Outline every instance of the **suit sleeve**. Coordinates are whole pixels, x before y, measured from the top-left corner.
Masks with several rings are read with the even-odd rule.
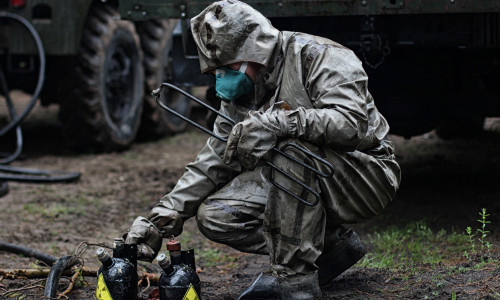
[[[314,107],[308,109],[301,107],[292,111],[280,111],[276,117],[280,119],[281,135],[297,138],[320,145],[325,145],[332,148],[347,151],[355,151],[367,134],[368,126],[368,115],[367,104],[371,103],[373,100],[367,89],[367,82],[368,78],[362,67],[361,63],[351,50],[335,47],[327,47],[315,57],[308,69],[304,69],[303,84]]]
[[[197,156],[195,161],[187,165],[186,170],[173,189],[170,193],[166,194],[152,210],[148,217],[163,233],[164,237],[168,237],[172,235],[176,236],[181,234],[184,221],[196,215],[198,208],[203,201],[216,190],[220,188],[241,172],[241,167],[238,162],[234,162],[228,165],[222,161],[222,157],[226,144],[211,136]],[[233,125],[219,117],[216,121],[214,128],[214,133],[223,136],[227,136]],[[221,111],[231,116],[235,109],[233,104],[221,107]]]

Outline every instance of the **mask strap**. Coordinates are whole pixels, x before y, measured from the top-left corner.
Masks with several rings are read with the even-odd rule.
[[[245,60],[243,63],[242,61],[241,67],[240,65],[239,72],[240,72],[245,74],[248,64],[247,60],[246,62]]]

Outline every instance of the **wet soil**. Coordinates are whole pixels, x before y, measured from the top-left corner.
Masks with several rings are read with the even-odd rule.
[[[172,189],[187,163],[193,160],[206,139],[204,134],[192,129],[187,132],[155,141],[136,143],[129,150],[117,153],[80,153],[71,151],[65,147],[60,134],[56,107],[38,107],[23,124],[25,145],[22,158],[15,161],[13,166],[81,172],[81,178],[78,182],[65,184],[34,184],[9,182],[10,193],[0,199],[0,240],[29,247],[56,257],[72,254],[81,242],[112,244],[112,239],[121,235],[138,215],[146,215],[160,197]],[[366,223],[352,225],[362,237],[386,227],[422,220],[435,231],[443,229],[463,232],[465,227],[476,224],[477,214],[484,206],[490,214],[489,238],[493,245],[493,254],[498,258],[500,239],[500,120],[488,118],[487,131],[474,137],[446,141],[441,139],[433,132],[407,140],[393,135],[397,148],[397,156],[402,168],[402,184],[396,200],[379,216]],[[323,289],[323,299],[453,299],[500,299],[500,267],[494,264],[473,269],[458,252],[453,265],[418,266],[412,271],[353,267]],[[202,285],[202,299],[235,299],[267,265],[268,257],[241,253],[228,247],[210,242],[199,233],[193,220],[189,220],[181,237],[184,247],[193,248],[200,254],[197,263]],[[44,281],[3,278],[0,282],[0,299],[42,299]],[[34,259],[0,251],[0,268],[39,268],[40,264]],[[70,299],[94,299],[96,280],[91,276],[85,276],[85,284],[77,286],[66,296]],[[94,254],[96,247],[91,245],[82,256],[86,267],[95,268],[99,266]],[[1,138],[0,152],[12,150],[13,139]],[[60,292],[68,286],[69,277],[60,279]],[[151,289],[144,283],[140,288],[143,299]],[[0,123],[7,118],[5,107],[0,107]]]

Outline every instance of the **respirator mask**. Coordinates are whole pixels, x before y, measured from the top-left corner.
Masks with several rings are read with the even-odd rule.
[[[216,69],[216,96],[222,100],[226,102],[230,102],[242,96],[252,92],[254,89],[254,83],[245,73],[249,62],[243,62],[238,70],[233,70],[227,67],[221,67]]]

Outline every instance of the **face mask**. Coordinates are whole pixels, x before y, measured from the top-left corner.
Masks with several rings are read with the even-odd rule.
[[[226,102],[230,102],[244,95],[252,92],[254,88],[254,84],[245,73],[248,63],[249,62],[243,62],[239,70],[238,71],[225,67],[223,67],[216,69],[216,96],[222,100]]]

